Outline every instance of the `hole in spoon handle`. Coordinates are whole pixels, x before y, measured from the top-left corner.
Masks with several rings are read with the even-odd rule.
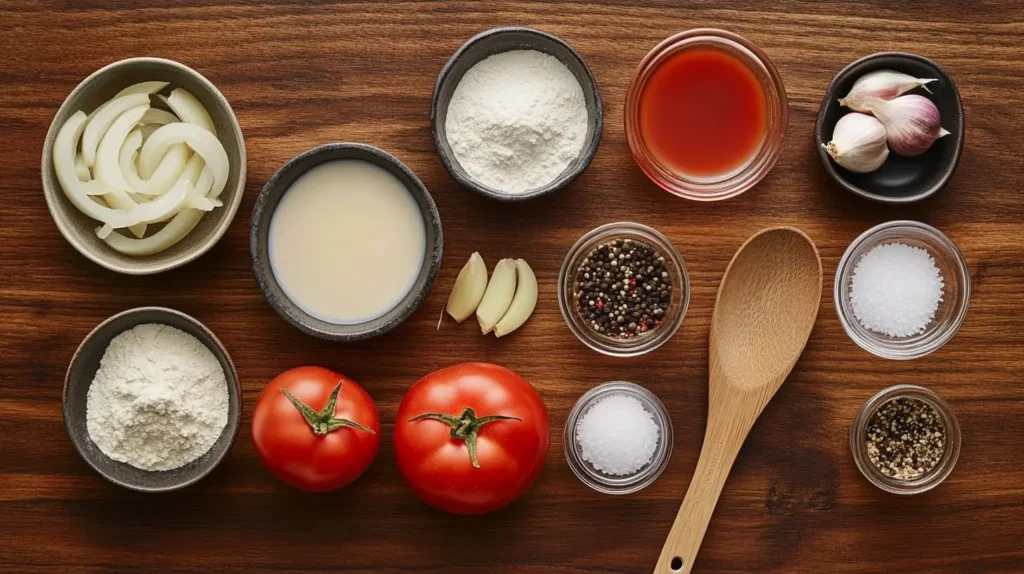
[[[684,560],[680,557],[677,556],[672,558],[670,565],[672,572],[681,572],[684,565]]]

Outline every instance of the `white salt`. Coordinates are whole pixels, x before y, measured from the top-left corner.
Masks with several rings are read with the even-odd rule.
[[[634,397],[626,395],[611,395],[596,402],[580,419],[576,427],[576,437],[581,449],[581,457],[599,471],[607,475],[631,475],[652,461],[658,443],[659,429],[652,414],[646,410],[641,402]]]
[[[893,337],[906,337],[922,333],[933,319],[943,296],[944,283],[942,275],[933,258],[926,250],[900,243],[877,245],[861,258],[854,269],[850,293],[850,300],[854,315],[864,328]]]

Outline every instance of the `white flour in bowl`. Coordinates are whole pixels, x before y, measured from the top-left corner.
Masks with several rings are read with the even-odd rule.
[[[445,126],[447,139],[458,163],[471,178],[484,185],[509,194],[522,194],[549,184],[558,178],[583,149],[588,129],[588,114],[582,88],[573,73],[554,56],[535,50],[516,50],[493,55],[481,61],[468,70],[454,91],[448,107]]]
[[[174,327],[160,324],[143,324],[121,333],[112,339],[104,354],[87,396],[87,428],[91,439],[107,457],[143,470],[162,471],[178,468],[198,459],[212,447],[226,426],[228,411],[228,389],[224,371],[214,354],[197,338]]]

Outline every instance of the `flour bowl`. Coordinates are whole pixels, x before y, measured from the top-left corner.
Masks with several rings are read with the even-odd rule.
[[[114,484],[133,490],[144,492],[164,492],[180,489],[195,483],[213,471],[230,449],[237,435],[240,423],[241,393],[238,377],[231,359],[222,343],[206,326],[190,316],[175,310],[158,307],[141,307],[119,313],[102,322],[87,335],[73,356],[66,375],[63,394],[63,416],[67,432],[77,452],[93,470]],[[224,371],[228,388],[228,403],[227,424],[214,444],[203,456],[181,467],[166,471],[146,471],[112,459],[105,455],[89,436],[86,417],[88,392],[105,351],[113,338],[131,328],[148,323],[164,324],[177,328],[195,337],[213,353]]]
[[[554,193],[566,186],[586,169],[596,153],[601,137],[603,121],[602,101],[596,80],[581,55],[563,40],[555,36],[535,29],[520,27],[504,27],[487,30],[472,37],[452,55],[439,74],[434,88],[431,107],[431,130],[437,152],[445,167],[457,182],[483,196],[505,202],[518,202]],[[474,179],[458,162],[449,142],[446,127],[448,109],[453,95],[464,75],[479,62],[493,55],[514,50],[536,50],[553,56],[568,68],[582,88],[588,114],[588,127],[583,145],[579,154],[556,179],[547,184],[523,193],[511,194],[486,185]]]

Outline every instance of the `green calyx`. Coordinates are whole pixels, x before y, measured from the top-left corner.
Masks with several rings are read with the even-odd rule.
[[[282,389],[283,393],[303,416],[316,435],[324,435],[343,427],[349,427],[372,434],[376,434],[373,430],[350,420],[335,417],[335,410],[338,394],[343,381],[339,382],[333,390],[327,403],[320,412],[317,412],[297,398],[287,389]]]
[[[427,419],[438,420],[451,426],[450,433],[451,438],[462,440],[467,444],[473,468],[480,468],[477,456],[477,440],[480,429],[487,424],[501,420],[507,420],[522,421],[516,417],[497,415],[487,416],[478,418],[472,408],[466,407],[459,417],[442,413],[427,413],[411,418],[410,422]]]

